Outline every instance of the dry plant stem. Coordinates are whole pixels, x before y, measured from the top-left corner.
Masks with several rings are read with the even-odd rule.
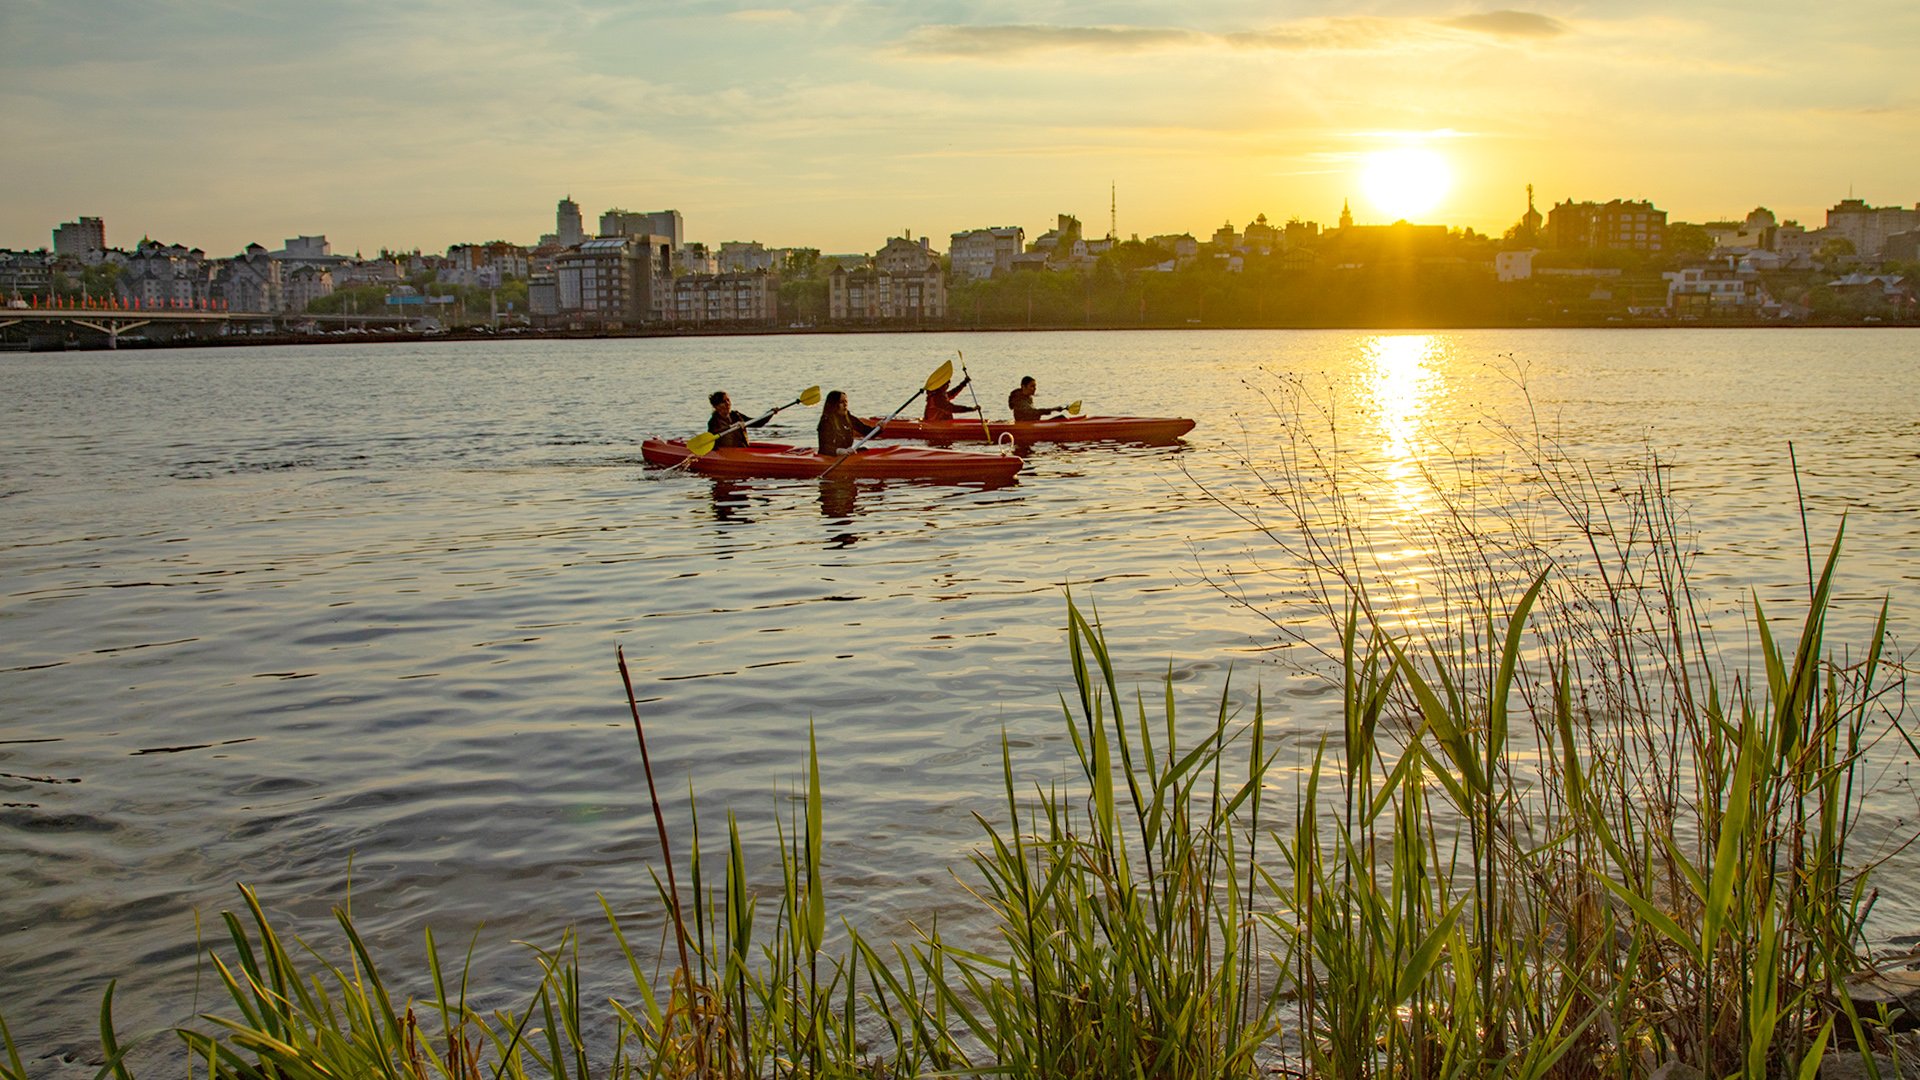
[[[693,973],[688,948],[688,934],[685,926],[666,825],[650,761],[644,730],[623,649],[617,645],[616,655],[640,750],[669,887],[669,904],[673,920],[680,964],[680,974],[685,983],[689,1009],[693,1008]],[[705,1059],[706,1038],[698,1037],[695,1044],[701,1076],[706,1074]]]

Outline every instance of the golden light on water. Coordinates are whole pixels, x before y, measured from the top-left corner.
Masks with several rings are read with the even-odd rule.
[[[1442,380],[1443,349],[1440,340],[1430,335],[1382,335],[1364,341],[1356,371],[1379,438],[1373,495],[1367,500],[1375,515],[1367,530],[1373,535],[1373,556],[1394,599],[1391,607],[1400,617],[1417,620],[1423,581],[1433,572],[1435,553],[1425,541],[1429,521],[1440,509],[1424,466],[1430,448],[1422,429]]]
[[[1361,345],[1365,360],[1361,369],[1383,438],[1383,453],[1390,463],[1412,466],[1415,455],[1415,442],[1420,423],[1430,407],[1430,399],[1438,377],[1436,369],[1440,359],[1439,341],[1430,335],[1375,336]]]

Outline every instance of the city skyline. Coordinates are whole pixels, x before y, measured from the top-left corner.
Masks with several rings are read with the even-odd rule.
[[[339,251],[444,247],[495,238],[526,242],[553,229],[553,203],[570,194],[590,221],[607,208],[683,210],[688,238],[869,251],[882,236],[1044,223],[1071,212],[1102,236],[1116,188],[1120,236],[1199,231],[1262,214],[1330,222],[1348,202],[1360,223],[1418,220],[1497,234],[1519,218],[1531,182],[1542,210],[1561,200],[1652,199],[1679,221],[1740,217],[1759,204],[1813,226],[1839,197],[1905,203],[1920,172],[1920,93],[1903,69],[1920,36],[1920,9],[1884,2],[1809,14],[1783,4],[1690,6],[1541,4],[1519,11],[1389,2],[1364,8],[1218,4],[1199,14],[1160,4],[708,5],[672,12],[636,4],[335,6],[307,12],[193,5],[22,3],[0,12],[0,142],[15,150],[0,180],[0,247],[42,248],[54,225],[86,214],[105,218],[115,247],[141,234],[222,254],[292,235],[326,233]]]

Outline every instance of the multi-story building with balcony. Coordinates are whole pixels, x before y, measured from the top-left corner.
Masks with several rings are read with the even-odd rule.
[[[1018,226],[981,228],[952,234],[949,254],[951,276],[956,281],[976,281],[1011,272],[1014,258],[1025,250],[1024,229]]]
[[[944,321],[948,315],[946,281],[938,256],[932,252],[927,238],[916,241],[903,237],[890,239],[869,266],[852,270],[837,265],[829,278],[829,320],[839,322],[912,324],[919,325]]]
[[[664,317],[671,269],[670,237],[648,235],[603,237],[585,241],[556,258],[555,271],[558,317],[562,322],[611,328],[629,328],[659,321]]]
[[[672,309],[668,320],[677,325],[692,327],[730,326],[772,326],[778,318],[778,278],[767,270],[746,273],[685,275],[672,279]]]
[[[1566,201],[1557,205],[1548,213],[1546,235],[1552,245],[1562,249],[1595,249],[1658,252],[1666,249],[1667,214],[1646,201],[1615,200],[1604,203]]]

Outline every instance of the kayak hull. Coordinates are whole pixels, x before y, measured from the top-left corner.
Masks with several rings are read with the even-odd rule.
[[[1193,428],[1196,422],[1186,418],[1069,416],[1029,421],[987,421],[984,426],[980,420],[930,421],[897,419],[886,423],[883,437],[945,442],[954,441],[1000,441],[1003,435],[1011,436],[1015,443],[1086,441],[1125,441],[1155,443],[1172,442]]]
[[[692,456],[688,469],[701,475],[730,478],[815,478],[831,471],[831,477],[935,480],[961,482],[1010,480],[1024,464],[1019,456],[897,445],[867,445],[844,459],[785,444],[757,443],[744,447],[715,448],[704,455],[691,456],[683,440],[647,439],[642,446],[642,455],[647,464],[664,467],[678,466]]]

